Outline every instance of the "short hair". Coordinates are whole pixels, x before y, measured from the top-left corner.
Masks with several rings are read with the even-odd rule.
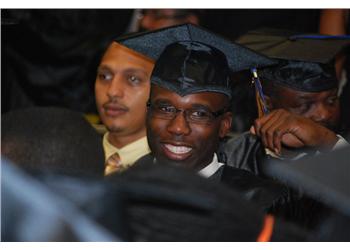
[[[2,129],[1,139],[2,145],[1,154],[20,167],[29,170],[41,170],[71,175],[103,176],[104,166],[104,156],[101,137],[80,113],[61,108],[49,107],[36,107],[32,108],[24,109],[9,112],[2,116]]]

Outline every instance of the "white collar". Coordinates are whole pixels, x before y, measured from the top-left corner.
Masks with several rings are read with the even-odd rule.
[[[212,162],[208,165],[202,169],[198,172],[199,175],[205,178],[209,178],[211,176],[215,173],[216,173],[219,168],[223,165],[225,164],[218,162],[218,159],[216,153],[214,153],[214,156]]]

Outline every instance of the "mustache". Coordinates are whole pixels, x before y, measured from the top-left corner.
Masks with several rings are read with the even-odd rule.
[[[116,101],[110,100],[112,101],[109,101],[103,104],[102,107],[105,109],[121,109],[127,111],[130,109],[127,106]]]

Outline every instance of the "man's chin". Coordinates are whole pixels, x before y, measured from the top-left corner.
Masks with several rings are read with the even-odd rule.
[[[166,158],[167,159],[162,158],[164,159],[157,159],[157,164],[161,166],[167,166],[180,168],[191,169],[195,170],[195,165],[194,167],[192,162],[191,164],[188,160],[174,160]]]
[[[124,130],[125,129],[121,126],[120,126],[113,124],[107,124],[105,125],[107,129],[110,133],[118,133]]]

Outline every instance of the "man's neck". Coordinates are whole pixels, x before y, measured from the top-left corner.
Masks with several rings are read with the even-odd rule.
[[[146,131],[142,131],[142,132],[131,135],[124,136],[117,133],[109,132],[108,137],[108,142],[117,148],[122,148],[127,145],[140,139],[146,136]]]

